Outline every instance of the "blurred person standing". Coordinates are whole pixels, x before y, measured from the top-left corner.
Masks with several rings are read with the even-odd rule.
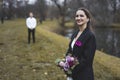
[[[35,29],[37,25],[37,20],[36,22],[35,16],[34,18],[32,11],[31,13],[30,11],[29,16],[26,20],[26,24],[28,29],[28,44],[30,44],[31,38],[31,33],[32,35],[33,43],[35,43]]]

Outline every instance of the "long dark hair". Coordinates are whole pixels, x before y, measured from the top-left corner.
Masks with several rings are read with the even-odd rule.
[[[85,14],[89,20],[87,24],[87,26],[93,33],[93,18],[89,10],[85,8],[80,8],[76,11],[80,10],[84,11]]]

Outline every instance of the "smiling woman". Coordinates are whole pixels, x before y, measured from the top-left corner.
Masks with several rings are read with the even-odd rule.
[[[92,67],[94,56],[96,48],[96,41],[95,36],[91,30],[90,27],[91,29],[91,24],[90,26],[91,21],[91,17],[90,13],[87,9],[81,8],[76,11],[76,15],[75,19],[78,26],[79,26],[77,31],[75,31],[75,34],[74,32],[71,38],[71,41],[70,41],[68,50],[66,54],[66,56],[70,54],[78,59],[79,64],[74,67],[72,71],[72,76],[69,76],[73,78],[73,80],[94,80],[93,68]]]

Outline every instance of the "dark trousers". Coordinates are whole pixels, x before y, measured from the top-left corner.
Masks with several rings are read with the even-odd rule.
[[[28,27],[28,44],[30,44],[31,38],[31,33],[32,35],[33,43],[35,43],[35,29],[29,29]]]

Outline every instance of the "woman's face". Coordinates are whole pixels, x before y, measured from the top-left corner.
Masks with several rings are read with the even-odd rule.
[[[78,10],[76,13],[76,18],[75,16],[76,23],[79,25],[77,26],[81,26],[87,23],[89,20],[86,15],[84,11],[82,10]]]

